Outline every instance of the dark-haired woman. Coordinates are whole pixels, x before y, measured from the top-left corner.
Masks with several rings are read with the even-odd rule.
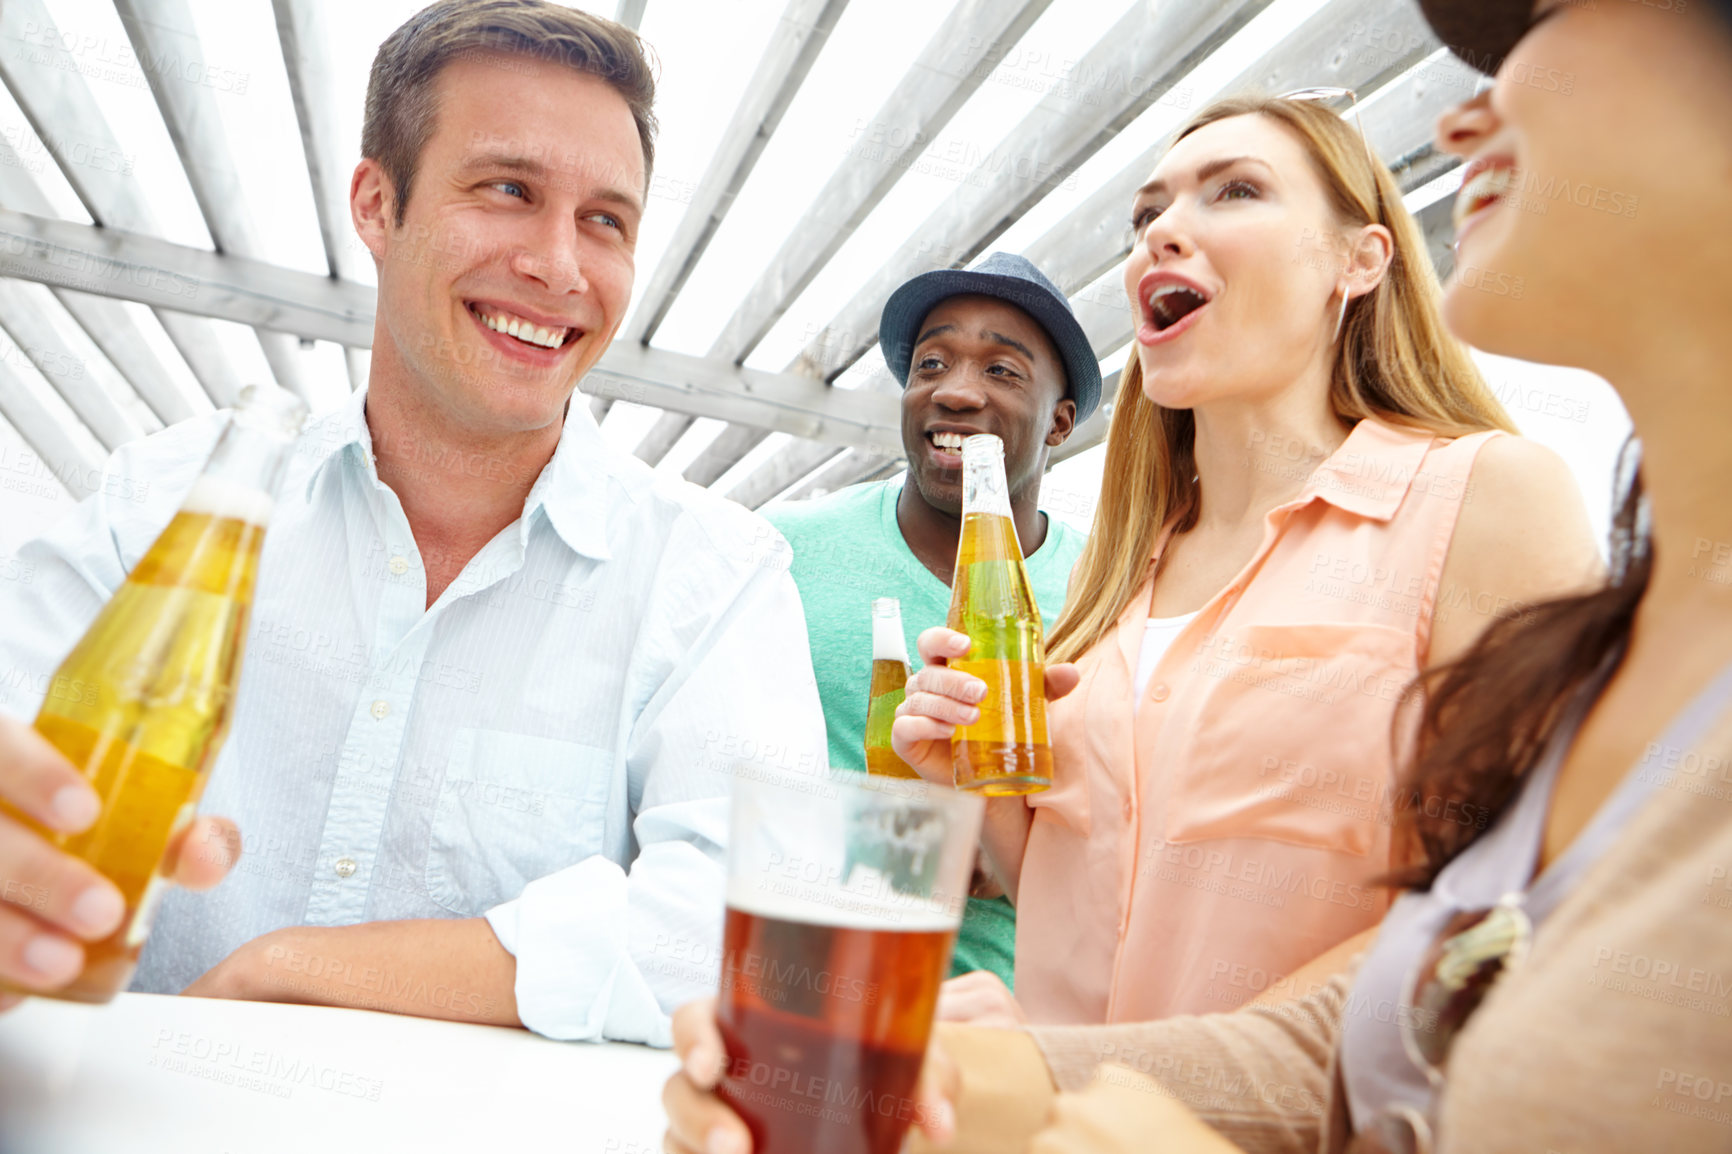
[[[1411,812],[1408,830],[1426,854],[1357,970],[1296,1003],[1130,1026],[945,1031],[928,1057],[927,1134],[948,1135],[951,1100],[960,1108],[956,1149],[1062,1151],[1570,1151],[1723,1151],[1732,1145],[1732,779],[1732,369],[1732,130],[1732,24],[1701,5],[1510,0],[1421,0],[1437,32],[1466,60],[1497,72],[1495,88],[1444,117],[1440,142],[1469,161],[1458,203],[1459,265],[1525,279],[1523,302],[1452,287],[1445,316],[1463,338],[1496,352],[1581,366],[1604,374],[1621,393],[1643,447],[1614,531],[1612,580],[1604,590],[1555,602],[1524,619],[1500,624],[1432,686],[1412,786],[1487,807],[1498,816],[1484,833]],[[683,1078],[669,1084],[670,1115],[685,1133],[734,1134],[730,1119]],[[688,1069],[701,1076],[719,1046],[699,1009],[675,1022]],[[1564,181],[1589,192],[1532,212],[1519,194],[1525,179]],[[1635,218],[1595,210],[1598,190],[1636,198]],[[1572,75],[1570,95],[1525,82],[1548,69]]]

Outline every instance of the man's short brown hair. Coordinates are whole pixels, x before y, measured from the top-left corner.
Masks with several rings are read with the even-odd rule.
[[[624,25],[544,0],[438,0],[407,20],[383,42],[372,64],[366,99],[361,153],[380,162],[396,191],[395,225],[401,226],[422,150],[434,132],[437,110],[435,83],[441,69],[455,60],[485,55],[529,57],[548,60],[601,78],[620,94],[633,114],[642,146],[646,190],[653,164],[656,123],[653,112],[655,78],[640,37]]]

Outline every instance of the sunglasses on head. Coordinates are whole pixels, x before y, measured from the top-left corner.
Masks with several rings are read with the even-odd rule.
[[[1374,206],[1380,212],[1382,208],[1381,184],[1374,179],[1380,164],[1368,141],[1357,102],[1356,92],[1351,88],[1323,86],[1298,89],[1281,95],[1276,99],[1317,103],[1333,111],[1342,101],[1346,102],[1359,135],[1370,170],[1373,174]]]
[[[1489,908],[1459,913],[1450,920],[1417,964],[1408,985],[1399,1027],[1405,1051],[1430,1080],[1434,1100],[1444,1081],[1444,1069],[1457,1036],[1500,977],[1524,959],[1533,936],[1532,922],[1521,907],[1522,894],[1511,893]],[[1432,1154],[1433,1129],[1427,1115],[1408,1106],[1388,1107],[1354,1137],[1348,1154]]]
[[[1275,99],[1314,102],[1333,110],[1338,102],[1345,100],[1353,115],[1353,120],[1357,128],[1366,158],[1374,174],[1378,166],[1376,157],[1369,145],[1357,107],[1357,97],[1354,90],[1343,87],[1309,87],[1282,94]],[[1141,236],[1140,230],[1133,225],[1128,229],[1126,237],[1126,248],[1133,246]],[[1382,205],[1381,187],[1374,181],[1375,206],[1381,211]]]

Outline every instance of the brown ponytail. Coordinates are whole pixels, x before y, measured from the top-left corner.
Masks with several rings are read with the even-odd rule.
[[[1461,659],[1421,674],[1426,700],[1415,759],[1398,796],[1401,802],[1395,820],[1396,845],[1413,849],[1418,863],[1388,879],[1396,886],[1426,889],[1441,870],[1503,812],[1558,725],[1574,690],[1626,641],[1650,576],[1652,552],[1644,505],[1637,444],[1632,437],[1620,454],[1618,474],[1625,492],[1612,526],[1609,583],[1601,590],[1542,603],[1523,616],[1495,621]]]

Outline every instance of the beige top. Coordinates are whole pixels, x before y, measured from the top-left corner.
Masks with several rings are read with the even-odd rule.
[[[1529,959],[1499,982],[1456,1041],[1439,1107],[1438,1154],[1597,1154],[1641,1149],[1681,1154],[1732,1149],[1732,717],[1729,713],[1693,750],[1661,751],[1637,772],[1675,771],[1539,929]],[[1044,1149],[1145,1150],[1154,1132],[1170,1133],[1173,1098],[1180,1099],[1243,1151],[1334,1154],[1347,1148],[1346,1104],[1333,1067],[1343,1014],[1379,1012],[1376,1006],[1353,1004],[1347,974],[1306,998],[1287,1004],[1140,1024],[1039,1028],[1030,1032],[1051,1073],[1040,1069],[1034,1045],[994,1031],[948,1027],[940,1035],[964,1069],[957,1151],[1026,1149],[1034,1124],[1066,1110],[1051,1089],[1080,1090],[1106,1065],[1085,1099],[1092,1137],[1082,1145],[1050,1144]]]

